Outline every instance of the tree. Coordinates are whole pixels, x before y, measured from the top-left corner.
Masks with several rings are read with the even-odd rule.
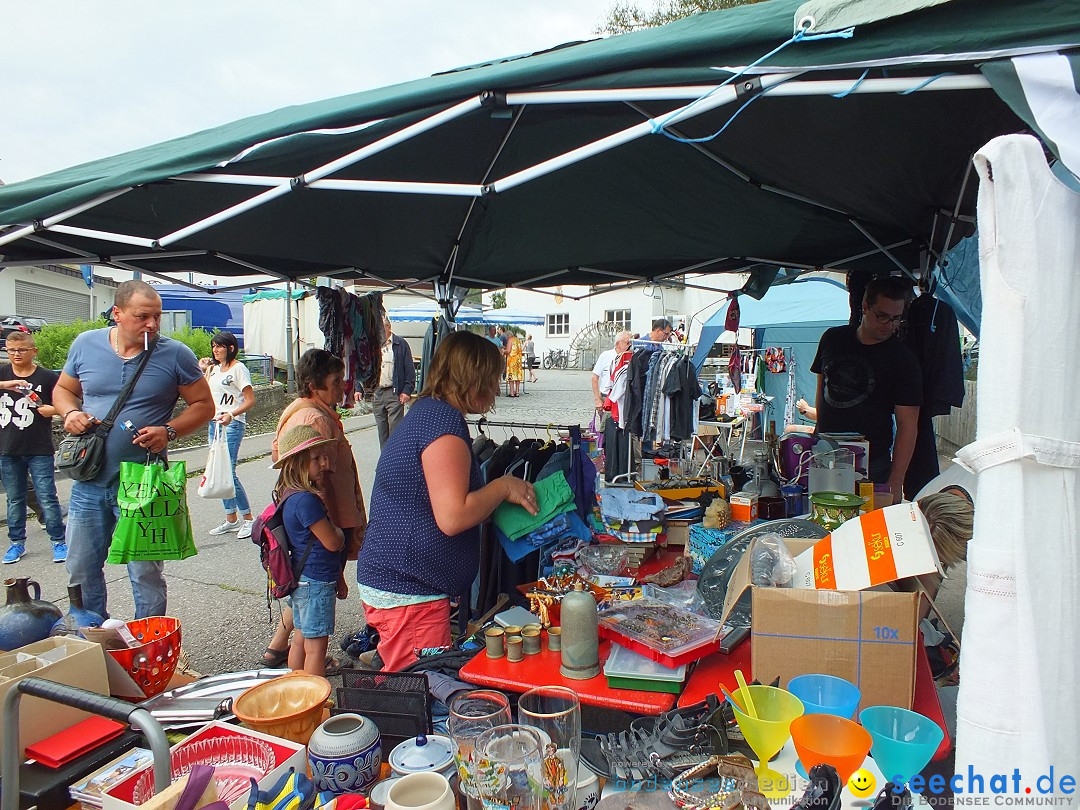
[[[613,6],[607,19],[601,22],[597,34],[608,35],[621,34],[661,25],[699,13],[755,3],[762,0],[659,0],[653,9],[642,9],[634,0],[622,0]]]
[[[505,290],[499,290],[491,293],[492,309],[501,309],[506,308],[506,294]]]

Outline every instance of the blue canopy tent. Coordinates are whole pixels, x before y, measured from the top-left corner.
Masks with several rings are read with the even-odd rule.
[[[442,314],[442,309],[438,304],[432,302],[413,304],[406,306],[389,309],[387,314],[392,323],[419,323],[428,322]],[[479,324],[485,322],[484,313],[477,307],[462,305],[455,316],[455,323],[462,324]]]
[[[537,326],[545,324],[545,316],[527,311],[505,308],[484,311],[483,323],[490,325],[507,325],[522,326],[531,325]]]
[[[783,347],[789,365],[794,359],[796,398],[803,397],[813,405],[816,394],[816,376],[810,370],[820,336],[827,328],[848,323],[849,319],[848,292],[841,283],[826,278],[808,278],[800,281],[771,287],[761,300],[740,296],[739,301],[741,312],[740,327],[754,329],[754,348]],[[724,324],[729,304],[725,304],[703,324],[693,362],[699,370],[713,345],[725,331]],[[766,372],[764,390],[765,395],[774,397],[775,413],[781,413],[787,391],[788,374]]]

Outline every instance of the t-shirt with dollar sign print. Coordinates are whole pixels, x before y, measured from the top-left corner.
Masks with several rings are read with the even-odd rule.
[[[17,456],[52,455],[54,451],[52,436],[52,418],[42,417],[37,408],[32,407],[29,399],[23,393],[4,390],[0,392],[0,455]],[[52,393],[59,374],[38,366],[28,377],[20,377],[15,374],[11,365],[5,365],[0,368],[0,381],[23,380],[30,383],[33,391],[40,399],[40,404],[52,405]]]

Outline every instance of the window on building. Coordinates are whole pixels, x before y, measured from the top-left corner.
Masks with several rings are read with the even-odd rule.
[[[557,337],[568,336],[570,332],[569,317],[569,313],[557,313],[546,315],[546,333],[548,337]]]
[[[631,313],[631,309],[616,309],[614,310],[605,310],[605,321],[613,323],[617,326],[620,331],[630,331]]]

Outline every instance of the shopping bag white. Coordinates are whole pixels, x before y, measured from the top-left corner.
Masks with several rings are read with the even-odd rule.
[[[225,435],[225,431],[220,425],[216,427],[214,439],[211,443],[205,469],[198,485],[197,494],[201,497],[209,499],[226,499],[235,497],[235,491],[230,457]]]

